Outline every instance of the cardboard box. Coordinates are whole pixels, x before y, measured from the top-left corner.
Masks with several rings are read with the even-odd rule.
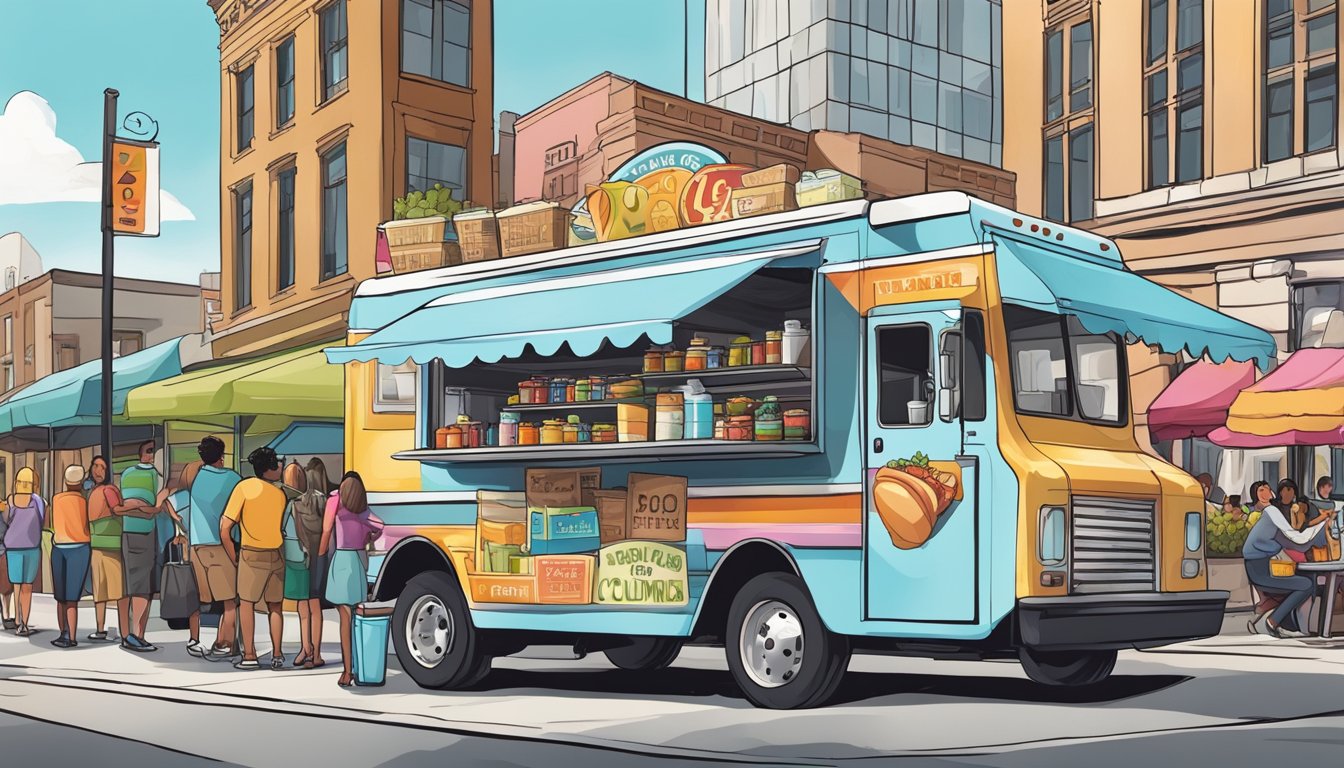
[[[678,606],[687,604],[689,584],[686,555],[680,548],[667,544],[638,541],[627,541],[603,547],[598,556],[597,576],[594,591],[594,603],[608,605]]]
[[[510,573],[512,559],[522,556],[522,544],[497,544],[490,542],[485,542],[485,548],[487,560],[481,562],[481,572],[500,573]]]
[[[500,258],[498,235],[498,225],[493,212],[486,210],[458,213],[453,219],[453,224],[461,249],[463,263],[472,263]]]
[[[475,530],[474,554],[472,571],[490,572],[498,570],[508,572],[508,560],[506,555],[501,569],[496,569],[490,555],[490,546],[521,546],[527,543],[527,528],[528,520],[524,494],[492,491],[477,491],[478,512]]]
[[[630,473],[627,503],[628,538],[640,540],[678,542],[686,540],[687,479],[683,477]]]
[[[601,469],[592,468],[542,469],[527,468],[525,475],[525,499],[527,508],[566,507],[592,506],[592,491],[601,487]]]
[[[457,242],[444,241],[435,243],[389,246],[394,272],[400,274],[455,265],[462,263],[461,247]]]
[[[517,575],[468,573],[471,601],[479,603],[535,604],[537,602],[536,579],[535,575]]]
[[[862,182],[856,178],[832,169],[824,169],[813,172],[803,173],[796,187],[797,205],[806,206],[853,199],[863,198]]]
[[[599,528],[597,514],[593,507],[567,507],[559,508],[529,509],[530,523],[527,550],[531,555],[566,554],[595,551],[600,545]]]
[[[781,182],[779,183],[735,189],[731,192],[733,217],[738,218],[797,209],[798,205],[794,184]]]
[[[752,187],[784,183],[797,184],[800,179],[800,170],[795,166],[788,164],[782,163],[744,174],[742,178],[742,187]]]
[[[516,206],[497,213],[496,218],[499,235],[501,255],[507,258],[566,247],[571,217],[569,211],[552,202],[539,202]]]
[[[594,506],[598,514],[601,543],[604,545],[625,540],[629,529],[628,517],[627,494],[625,489],[594,491]]]
[[[537,587],[537,597],[541,604],[588,604],[592,602],[592,589],[597,559],[591,554],[542,556],[533,558]]]

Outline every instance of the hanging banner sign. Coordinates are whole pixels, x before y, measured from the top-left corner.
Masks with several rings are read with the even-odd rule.
[[[111,144],[111,157],[104,160],[112,163],[111,183],[112,219],[113,230],[116,234],[146,237],[158,237],[160,228],[160,202],[159,147],[157,143],[117,139]]]

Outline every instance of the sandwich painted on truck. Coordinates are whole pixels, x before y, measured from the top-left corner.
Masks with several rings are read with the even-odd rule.
[[[1111,242],[948,192],[877,202],[850,201],[605,243],[364,282],[353,304],[348,345],[327,350],[330,362],[347,365],[347,457],[370,486],[376,511],[389,524],[369,565],[374,599],[398,601],[392,633],[402,667],[423,686],[459,688],[482,678],[494,657],[534,644],[572,643],[630,669],[664,667],[686,641],[721,643],[745,695],[762,707],[819,705],[834,690],[852,652],[1019,659],[1034,680],[1084,685],[1107,677],[1118,649],[1160,645],[1217,633],[1227,595],[1206,589],[1201,489],[1185,472],[1139,449],[1130,418],[1124,339],[1214,358],[1265,361],[1275,353],[1271,337],[1126,271]],[[794,360],[686,371],[677,351],[760,338],[791,319],[811,333]],[[582,434],[581,424],[611,422],[629,441],[641,436],[636,420],[645,419],[646,441],[584,442],[491,446],[520,425]],[[715,403],[715,437],[691,437],[669,406],[692,378]],[[413,411],[379,409],[380,377],[411,369],[418,373]],[[515,402],[509,397],[535,376],[562,402]],[[436,436],[459,421],[478,447],[436,448]],[[601,401],[570,402],[569,379],[587,386],[607,386]],[[789,440],[771,434],[772,408],[791,415]],[[681,369],[645,372],[651,345]],[[655,487],[666,533],[648,524],[648,496]],[[549,474],[559,492],[546,498],[528,473]],[[746,409],[755,434],[733,431]]]

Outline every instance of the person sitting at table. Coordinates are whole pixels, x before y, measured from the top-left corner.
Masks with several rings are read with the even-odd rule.
[[[1277,608],[1247,623],[1251,634],[1262,634],[1278,639],[1304,637],[1304,633],[1284,625],[1289,622],[1296,623],[1295,611],[1315,595],[1316,579],[1301,575],[1277,576],[1272,573],[1269,561],[1284,551],[1302,552],[1317,543],[1324,534],[1326,524],[1333,519],[1335,512],[1322,513],[1309,521],[1305,530],[1298,530],[1292,526],[1282,510],[1274,505],[1275,495],[1267,482],[1257,481],[1250,490],[1261,517],[1250,530],[1243,548],[1243,556],[1248,578],[1252,584],[1265,590],[1287,594]],[[1279,500],[1288,499],[1281,482]]]

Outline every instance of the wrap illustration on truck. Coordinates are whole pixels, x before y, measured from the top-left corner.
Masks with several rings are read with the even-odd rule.
[[[928,541],[939,517],[960,497],[959,466],[954,462],[931,462],[924,453],[917,452],[912,458],[891,461],[877,472],[873,487],[873,505],[889,535],[894,546],[900,549],[915,549]]]

